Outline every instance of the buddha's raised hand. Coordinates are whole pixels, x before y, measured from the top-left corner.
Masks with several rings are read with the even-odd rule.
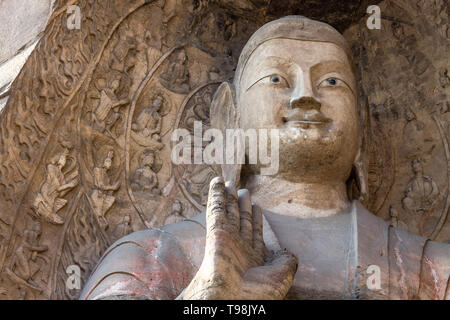
[[[263,239],[261,209],[255,205],[252,205],[248,190],[240,190],[238,196],[234,187],[229,184],[225,185],[223,178],[217,177],[212,180],[210,184],[206,216],[206,224],[207,228],[205,252],[203,260],[198,272],[185,291],[183,299],[283,299],[292,285],[297,267],[297,257],[286,251],[280,251],[270,256],[265,259],[265,247]]]

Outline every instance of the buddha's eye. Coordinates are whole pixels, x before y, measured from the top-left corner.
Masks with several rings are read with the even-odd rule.
[[[281,87],[285,87],[289,88],[289,84],[287,80],[283,77],[282,76],[277,74],[274,74],[269,76],[264,79],[261,79],[265,82],[267,81],[272,85]]]
[[[276,75],[272,76],[271,75],[270,81],[275,84],[279,83],[280,81],[280,77]]]
[[[319,88],[330,87],[336,87],[341,86],[346,84],[341,80],[337,78],[333,77],[331,77],[324,80],[319,84]]]
[[[266,76],[260,79],[250,86],[247,90],[249,90],[253,87],[258,84],[263,84],[261,85],[269,86],[275,88],[290,88],[290,86],[287,80],[282,76],[278,74],[271,74],[273,75]]]

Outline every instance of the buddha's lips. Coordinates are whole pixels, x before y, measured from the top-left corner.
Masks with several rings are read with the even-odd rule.
[[[323,114],[316,110],[311,110],[305,111],[298,109],[293,109],[295,110],[290,110],[287,115],[288,116],[283,117],[283,121],[286,122],[304,123],[309,124],[325,124],[331,122],[332,120],[324,116]]]

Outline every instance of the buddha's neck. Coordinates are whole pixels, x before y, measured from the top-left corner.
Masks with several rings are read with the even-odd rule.
[[[248,179],[245,187],[249,189],[253,202],[259,205],[262,209],[271,211],[278,214],[303,218],[307,218],[331,216],[336,214],[347,208],[350,204],[347,194],[345,183],[341,182],[323,183],[311,183],[291,182],[280,178],[265,176],[253,176]]]

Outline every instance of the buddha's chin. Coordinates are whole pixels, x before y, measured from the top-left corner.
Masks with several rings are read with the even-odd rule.
[[[296,126],[286,126],[279,131],[280,135],[280,143],[287,144],[295,144],[302,143],[307,145],[309,144],[313,145],[318,144],[319,146],[325,144],[334,143],[335,138],[343,134],[340,132],[334,133],[330,131],[329,126],[315,125],[310,125],[304,128]]]
[[[284,175],[289,175],[295,172],[301,175],[317,175],[322,177],[336,174],[341,170],[346,171],[348,166],[352,165],[353,161],[350,155],[344,151],[349,149],[345,145],[345,140],[342,132],[334,133],[322,128],[311,128],[307,130],[299,130],[296,128],[288,128],[284,130],[280,130],[279,151],[279,162],[280,173]]]

